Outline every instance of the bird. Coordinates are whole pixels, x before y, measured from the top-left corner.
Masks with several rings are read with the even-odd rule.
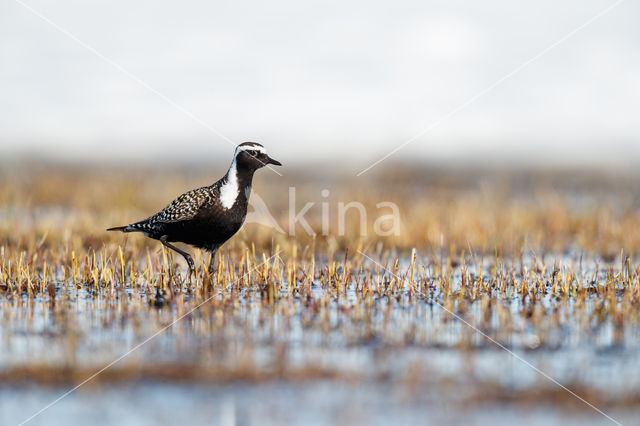
[[[189,266],[189,279],[195,270],[195,264],[190,254],[172,244],[174,242],[181,242],[209,252],[211,256],[208,268],[209,274],[215,271],[215,255],[218,249],[241,228],[246,217],[253,176],[257,170],[270,164],[282,167],[280,162],[270,157],[263,145],[255,142],[244,142],[237,146],[229,169],[223,177],[211,185],[191,190],[179,196],[163,209],[146,219],[123,226],[108,228],[107,231],[140,232],[146,236],[159,241],[166,247],[182,255]]]

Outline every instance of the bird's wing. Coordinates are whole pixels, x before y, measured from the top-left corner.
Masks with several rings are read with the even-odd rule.
[[[181,195],[172,202],[165,208],[151,218],[153,222],[168,223],[178,222],[191,219],[197,214],[199,210],[205,206],[210,205],[215,199],[210,187],[204,187],[189,191]]]

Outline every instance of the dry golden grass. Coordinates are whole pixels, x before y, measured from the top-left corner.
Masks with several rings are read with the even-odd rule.
[[[624,248],[627,253],[635,254],[640,251],[640,201],[636,188],[639,181],[637,176],[614,177],[586,172],[548,172],[499,173],[450,171],[425,173],[415,169],[395,167],[378,175],[359,178],[346,174],[338,174],[332,181],[290,171],[282,178],[263,170],[255,179],[254,191],[262,197],[277,221],[286,233],[289,208],[288,187],[296,187],[297,211],[309,200],[316,203],[305,217],[321,235],[321,202],[328,202],[331,220],[329,235],[313,239],[298,225],[295,240],[296,244],[343,250],[356,244],[375,245],[382,242],[385,249],[404,251],[445,247],[454,255],[472,247],[474,251],[517,257],[522,250],[558,253],[575,250],[612,259]],[[190,188],[210,184],[223,171],[166,169],[158,170],[108,167],[76,168],[40,164],[6,167],[0,173],[0,205],[2,209],[0,240],[6,246],[26,248],[51,247],[96,248],[104,244],[122,243],[122,236],[104,233],[106,227],[143,218],[163,207],[176,196]],[[260,249],[291,243],[294,239],[265,227],[250,224],[226,247],[235,247],[242,242],[250,242]],[[401,231],[399,236],[381,238],[373,233],[373,220],[390,210],[375,207],[381,201],[393,201],[400,207]],[[354,210],[348,211],[344,236],[337,235],[337,202],[359,201],[367,208],[367,237],[361,238],[359,217]],[[126,243],[157,247],[155,243],[132,237]],[[329,198],[321,198],[321,189],[330,189]]]
[[[415,357],[414,351],[446,351],[463,357],[468,377],[474,379],[474,353],[493,350],[499,363],[510,356],[495,348],[495,342],[517,351],[534,354],[586,347],[596,349],[638,347],[640,295],[640,215],[632,179],[586,175],[582,184],[570,173],[489,174],[480,172],[425,173],[398,168],[364,179],[342,175],[329,183],[296,172],[279,179],[264,171],[256,179],[256,190],[286,230],[289,186],[297,187],[298,211],[307,200],[317,204],[307,217],[315,229],[321,230],[320,202],[361,201],[369,213],[368,236],[360,236],[357,215],[350,216],[345,235],[308,235],[300,228],[294,237],[250,223],[219,252],[219,268],[212,277],[202,270],[207,261],[197,252],[198,275],[188,282],[182,259],[140,235],[108,233],[103,229],[147,217],[186,189],[210,183],[216,173],[173,170],[165,173],[134,169],[73,169],[39,165],[4,168],[0,188],[0,327],[7,349],[2,377],[5,381],[76,382],[131,349],[136,349],[100,379],[117,381],[140,378],[171,380],[237,380],[340,378],[348,380],[409,380],[412,370],[423,372],[411,379],[432,382],[448,379],[427,357]],[[395,201],[401,212],[400,236],[377,237],[371,229],[379,201]],[[606,403],[637,401],[628,392]],[[600,396],[604,390],[575,382]],[[325,187],[332,192],[326,200],[319,195]],[[488,385],[478,378],[479,390]]]

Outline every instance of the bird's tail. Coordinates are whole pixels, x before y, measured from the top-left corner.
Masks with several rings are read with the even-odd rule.
[[[129,225],[125,225],[127,226],[120,226],[109,228],[108,227],[107,231],[118,231],[127,232],[131,232],[132,230]]]

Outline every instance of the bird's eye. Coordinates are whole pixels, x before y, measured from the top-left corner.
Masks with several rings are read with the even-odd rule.
[[[254,157],[256,157],[258,155],[258,151],[252,150],[248,152],[250,153],[250,155]]]

